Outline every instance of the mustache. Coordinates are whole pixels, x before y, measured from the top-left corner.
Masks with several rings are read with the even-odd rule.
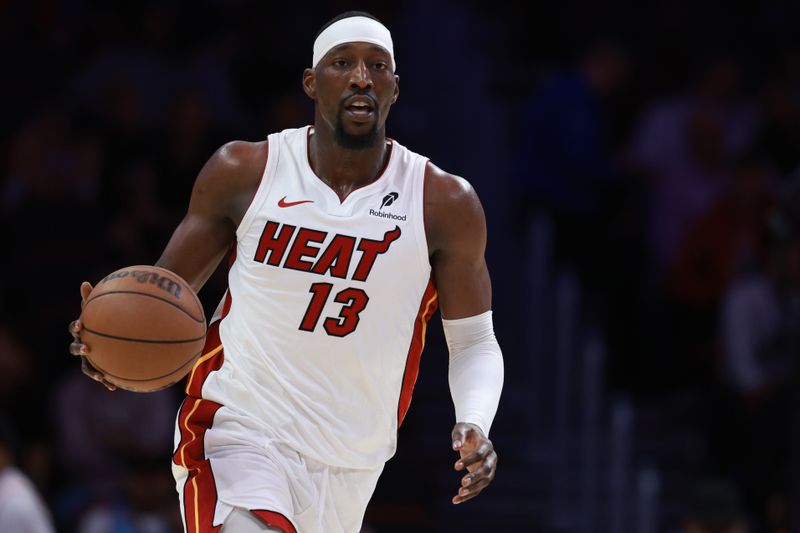
[[[377,98],[367,89],[356,89],[342,98],[341,101],[341,105],[344,106],[347,101],[351,98],[355,96],[365,96],[370,99],[374,108],[377,108],[378,106]]]

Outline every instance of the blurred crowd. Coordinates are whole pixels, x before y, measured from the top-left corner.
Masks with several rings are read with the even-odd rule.
[[[653,15],[633,10],[602,31],[587,31],[603,21],[618,20],[578,1],[526,19],[476,2],[381,2],[367,9],[397,30],[401,98],[387,134],[473,181],[488,210],[491,268],[513,273],[513,279],[495,279],[499,312],[513,313],[515,250],[492,247],[492,225],[520,235],[535,216],[549,216],[555,229],[555,256],[559,264],[576,269],[589,301],[585,317],[603,330],[609,349],[608,386],[643,396],[691,390],[699,412],[706,445],[701,476],[722,481],[723,487],[697,485],[702,495],[736,503],[727,513],[686,515],[688,532],[784,532],[800,475],[796,359],[800,345],[800,40],[798,6],[778,0],[764,2],[747,15],[734,10],[695,17],[693,2],[656,2]],[[258,140],[270,132],[313,121],[311,102],[301,93],[300,74],[308,61],[314,32],[329,17],[353,7],[342,2],[319,2],[315,14],[265,2],[209,0],[181,7],[180,2],[0,1],[0,55],[7,79],[0,89],[0,232],[8,239],[0,277],[0,499],[5,472],[13,468],[40,494],[59,532],[177,532],[180,522],[168,467],[174,417],[181,396],[178,387],[147,395],[108,391],[82,376],[68,352],[67,323],[79,314],[79,286],[124,265],[153,263],[183,214],[195,175],[214,150],[231,138]],[[433,124],[469,124],[474,131],[500,132],[498,155],[448,140]],[[426,63],[426,35],[412,33],[420,16],[432,11],[442,17],[440,50]],[[503,159],[500,175],[471,175],[470,158]],[[226,284],[218,271],[202,295],[208,310],[213,309]],[[524,340],[506,332],[506,359],[524,358]],[[661,41],[678,27],[674,51]],[[452,139],[472,138],[453,126]],[[466,109],[446,104],[471,98]]]
[[[697,472],[697,489],[736,503],[715,526],[688,521],[688,531],[786,531],[797,519],[797,420],[797,358],[800,347],[800,42],[766,34],[756,14],[750,22],[762,41],[728,42],[738,15],[717,14],[714,25],[701,26],[704,39],[693,40],[693,22],[685,20],[684,47],[697,45],[679,70],[613,36],[601,35],[575,52],[572,61],[542,70],[517,122],[513,175],[518,225],[543,212],[554,221],[556,260],[563,266],[576,269],[590,300],[586,319],[601,324],[609,344],[608,385],[640,397],[688,395],[705,444],[702,471]],[[648,84],[668,76],[679,78],[655,87]],[[672,9],[661,9],[668,25]]]

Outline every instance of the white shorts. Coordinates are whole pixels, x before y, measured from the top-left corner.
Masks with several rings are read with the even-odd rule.
[[[286,533],[359,533],[366,508],[382,469],[366,470],[343,469],[326,465],[301,455],[285,444],[272,439],[242,416],[214,402],[188,396],[181,407],[176,428],[176,445],[172,467],[179,496],[184,527],[187,533],[206,533],[221,525],[234,507],[250,510],[269,525],[281,527]]]

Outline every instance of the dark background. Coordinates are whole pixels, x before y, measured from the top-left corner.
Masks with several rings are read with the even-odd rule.
[[[196,173],[217,147],[231,139],[260,140],[272,131],[311,123],[314,109],[299,85],[319,26],[341,11],[366,8],[393,31],[401,94],[387,125],[387,134],[473,184],[485,206],[489,229],[487,258],[493,278],[495,327],[506,361],[506,385],[491,435],[500,457],[497,479],[479,498],[459,507],[449,504],[458,484],[448,435],[454,419],[447,386],[447,354],[438,320],[433,321],[417,387],[396,456],[388,465],[367,514],[365,531],[506,532],[798,532],[796,360],[800,327],[800,247],[796,230],[800,165],[800,4],[790,0],[715,3],[684,0],[609,3],[571,0],[520,7],[516,3],[436,1],[271,3],[253,0],[108,2],[72,0],[0,1],[0,230],[6,241],[0,275],[0,408],[19,437],[17,462],[45,497],[59,531],[174,531],[177,505],[168,465],[180,386],[155,394],[111,393],[82,376],[68,352],[67,323],[79,314],[79,285],[126,265],[153,263],[183,214]],[[218,271],[200,295],[209,313],[225,289],[224,274]]]

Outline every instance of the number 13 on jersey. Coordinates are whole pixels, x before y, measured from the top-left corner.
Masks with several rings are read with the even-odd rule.
[[[369,300],[368,295],[361,289],[351,287],[342,290],[335,294],[332,301],[342,304],[338,316],[329,316],[323,319],[323,326],[327,334],[332,336],[343,337],[353,332],[356,328],[360,320],[359,314],[366,306]],[[313,283],[309,291],[312,295],[311,300],[298,329],[312,333],[318,325],[323,309],[329,298],[333,287],[332,283]]]

